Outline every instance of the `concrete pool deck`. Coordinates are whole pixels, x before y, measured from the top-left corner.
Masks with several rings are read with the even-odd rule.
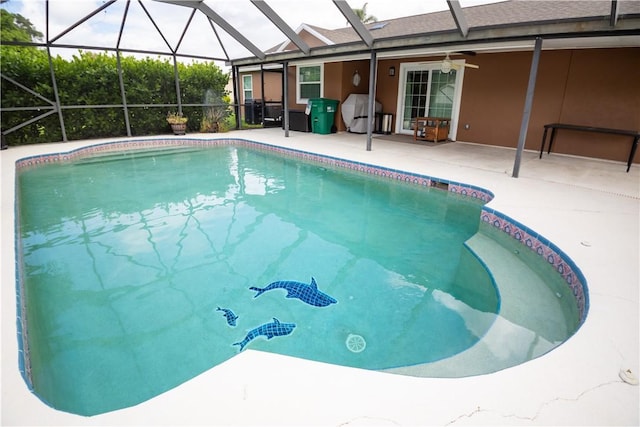
[[[1,152],[2,177],[1,216],[2,339],[2,425],[332,425],[638,425],[640,421],[640,388],[621,381],[619,371],[629,369],[639,378],[640,198],[640,165],[634,164],[628,174],[624,163],[546,154],[539,160],[537,152],[524,151],[519,178],[511,178],[515,150],[459,142],[430,146],[374,139],[371,152],[365,151],[366,135],[344,134],[321,135],[292,132],[285,138],[281,129],[257,129],[223,134],[186,135],[190,138],[241,138],[383,166],[476,185],[492,191],[496,197],[488,205],[521,222],[553,242],[574,261],[586,278],[591,302],[585,323],[568,341],[547,354],[523,364],[491,374],[456,379],[418,378],[335,366],[277,355],[248,350],[186,383],[137,406],[88,418],[64,413],[48,407],[28,390],[19,372],[16,330],[14,227],[14,166],[17,159],[39,154],[61,152],[101,142],[132,139],[126,138],[14,147]]]

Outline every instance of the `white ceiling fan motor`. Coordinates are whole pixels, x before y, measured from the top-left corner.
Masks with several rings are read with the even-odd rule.
[[[449,54],[447,53],[445,58],[442,62],[440,71],[446,74],[447,74],[451,71],[452,67],[452,63],[449,57]]]

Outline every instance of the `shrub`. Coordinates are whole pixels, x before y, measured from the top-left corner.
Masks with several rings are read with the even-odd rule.
[[[70,60],[58,56],[52,59],[67,139],[71,140],[121,136],[127,136],[125,114],[121,93],[116,56],[112,54],[81,51]],[[122,75],[131,132],[134,136],[166,133],[168,129],[166,118],[166,105],[177,105],[176,87],[173,64],[167,59],[137,58],[121,57]],[[31,110],[2,111],[1,128],[3,132],[45,113],[51,112],[55,99],[47,53],[41,49],[2,45],[0,53],[2,57],[1,70],[4,75],[46,98],[50,103],[34,95],[5,79],[1,79],[2,108],[41,107],[41,111]],[[207,103],[207,93],[221,94],[216,100],[224,110],[228,110],[229,101],[225,89],[229,76],[212,62],[197,62],[190,64],[177,64],[182,104],[200,105]],[[59,141],[63,139],[59,116],[53,113],[6,135],[9,145]],[[183,107],[183,114],[189,118],[188,131],[200,131],[206,112],[206,107]],[[72,106],[86,106],[86,108],[64,108]]]

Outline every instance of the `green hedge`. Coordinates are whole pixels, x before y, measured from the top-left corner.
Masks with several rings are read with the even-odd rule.
[[[113,54],[89,52],[80,52],[70,60],[57,56],[52,59],[62,110],[67,139],[72,140],[122,136],[127,136],[124,107],[67,109],[63,107],[75,105],[122,105],[122,100],[117,68],[117,57]],[[130,56],[121,56],[121,64],[131,131],[134,136],[170,133],[170,128],[165,119],[168,110],[176,111],[176,107],[136,107],[135,104],[177,104],[173,62],[168,59],[154,58],[137,59]],[[4,45],[0,47],[2,56],[1,69],[3,74],[51,101],[55,101],[48,57],[45,50]],[[178,72],[182,104],[202,104],[214,94],[217,100],[227,100],[225,89],[229,77],[219,67],[211,62],[178,63]],[[6,141],[11,145],[61,141],[63,137],[58,114],[55,113],[6,135]],[[32,107],[41,107],[49,104],[5,79],[1,79],[1,108]],[[37,111],[2,111],[1,128],[4,132],[47,111],[43,109]],[[188,130],[198,132],[200,128],[203,116],[203,107],[183,107],[183,113],[189,117]]]

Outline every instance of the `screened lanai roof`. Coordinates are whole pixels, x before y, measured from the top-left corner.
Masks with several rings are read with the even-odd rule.
[[[51,47],[53,54],[64,54],[64,49],[111,50],[145,55],[166,54],[189,58],[223,61],[235,65],[255,64],[298,59],[345,55],[375,50],[381,53],[409,47],[441,47],[532,40],[536,37],[545,38],[545,48],[563,47],[640,46],[640,1],[630,0],[532,1],[512,0],[504,1],[486,0],[477,6],[478,0],[403,1],[403,8],[393,7],[395,16],[378,16],[378,23],[363,25],[351,9],[361,7],[363,2],[340,0],[103,0],[86,1],[48,0],[23,2],[12,0],[2,4],[4,8],[24,14],[40,30],[44,29],[44,39],[37,45]],[[313,47],[306,44],[298,34],[303,23],[327,39],[327,45]],[[369,11],[375,11],[376,0],[369,2]]]
[[[605,47],[640,46],[640,1],[544,1],[508,0],[493,3],[461,8],[458,1],[447,1],[448,10],[391,19],[383,19],[363,26],[362,32],[354,31],[351,26],[332,30],[310,25],[305,26],[306,30],[327,43],[326,47],[313,49],[309,52],[301,52],[291,43],[284,43],[268,51],[267,59],[273,61],[337,55],[346,55],[373,50],[391,56],[398,51],[414,48],[430,48],[441,51],[451,50],[452,45],[459,50],[465,47],[489,46],[507,42],[506,49],[532,48],[534,39],[540,37],[546,40],[546,48]],[[237,65],[256,63],[256,58],[244,58],[233,62]],[[529,44],[521,42],[529,40]]]
[[[439,11],[426,14],[389,19],[383,19],[365,26],[375,41],[383,42],[385,40],[418,36],[426,33],[458,35],[474,41],[473,33],[489,30],[495,31],[494,38],[500,38],[498,31],[503,31],[508,27],[519,27],[520,33],[531,32],[532,28],[526,28],[526,26],[536,27],[540,34],[544,33],[546,27],[556,26],[563,21],[578,23],[591,20],[600,24],[609,20],[610,27],[623,26],[621,20],[640,15],[640,1],[616,4],[606,1],[502,1],[494,3],[465,8],[457,15],[451,11]],[[357,35],[347,27],[331,30],[313,26],[314,30],[335,44],[359,42]],[[462,18],[467,23],[464,28],[458,27],[455,16]],[[571,25],[564,25],[565,31],[571,32]],[[514,36],[518,33],[513,31]],[[615,6],[616,10],[611,9]]]

